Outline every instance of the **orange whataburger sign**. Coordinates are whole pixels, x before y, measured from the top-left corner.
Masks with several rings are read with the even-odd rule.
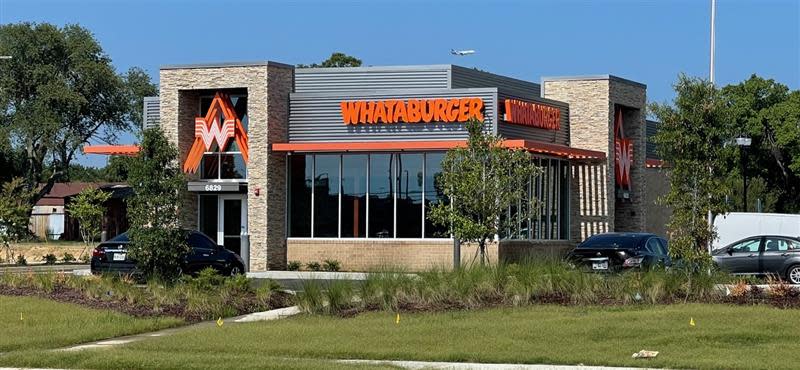
[[[247,134],[233,107],[229,95],[217,92],[205,117],[195,117],[195,140],[183,165],[184,173],[194,173],[198,169],[204,153],[212,148],[215,141],[220,151],[225,149],[231,139],[235,140],[246,164],[249,158],[248,141]]]
[[[484,118],[482,112],[484,105],[482,98],[471,97],[447,99],[443,98],[429,99],[395,99],[371,101],[341,101],[341,113],[345,125],[370,124],[418,123],[425,122],[465,122],[473,118],[483,122]]]
[[[561,121],[560,113],[560,109],[554,107],[536,103],[527,102],[511,99],[505,99],[505,114],[504,121],[511,123],[539,128],[551,130],[559,130]]]

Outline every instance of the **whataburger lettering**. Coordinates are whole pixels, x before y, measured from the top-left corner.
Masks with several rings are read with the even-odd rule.
[[[442,98],[430,99],[396,99],[369,101],[341,101],[341,113],[345,125],[370,124],[380,124],[435,122],[465,122],[473,118],[483,123],[484,118],[482,112],[484,105],[482,98],[471,97],[446,99]]]
[[[560,112],[558,108],[536,103],[527,102],[511,99],[505,99],[505,121],[511,123],[551,130],[559,130],[561,121]]]

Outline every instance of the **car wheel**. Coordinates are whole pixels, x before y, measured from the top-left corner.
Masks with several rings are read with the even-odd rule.
[[[796,265],[790,267],[787,272],[787,280],[792,284],[800,284],[800,265]]]
[[[238,276],[236,275],[240,275],[243,273],[243,269],[238,265],[234,264],[231,268],[229,273],[231,277]]]

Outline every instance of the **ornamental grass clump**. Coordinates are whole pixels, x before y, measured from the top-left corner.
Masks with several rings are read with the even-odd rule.
[[[688,271],[678,268],[666,269],[660,268],[633,270],[610,274],[592,273],[556,259],[540,259],[510,264],[481,265],[477,264],[457,269],[434,268],[414,274],[385,270],[368,273],[366,280],[356,285],[349,281],[336,281],[327,285],[312,281],[304,282],[304,291],[298,294],[297,302],[305,312],[348,315],[353,312],[374,310],[393,311],[437,311],[453,309],[474,309],[499,306],[522,306],[536,304],[590,305],[621,305],[664,304],[688,302],[722,302],[718,284],[727,282],[729,278],[717,272],[700,271]]]

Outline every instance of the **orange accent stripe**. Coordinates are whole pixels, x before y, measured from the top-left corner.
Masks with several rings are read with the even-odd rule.
[[[391,151],[414,150],[445,150],[466,146],[466,140],[450,140],[448,141],[414,141],[392,142],[324,142],[318,143],[314,142],[278,143],[272,144],[272,150],[282,152],[342,152],[365,151]],[[503,147],[525,149],[531,152],[558,156],[571,159],[593,159],[602,160],[606,158],[606,154],[602,152],[575,148],[559,145],[526,140],[509,139],[503,141]]]
[[[135,156],[137,155],[140,149],[138,145],[87,145],[83,147],[84,154],[93,154],[112,155]]]

